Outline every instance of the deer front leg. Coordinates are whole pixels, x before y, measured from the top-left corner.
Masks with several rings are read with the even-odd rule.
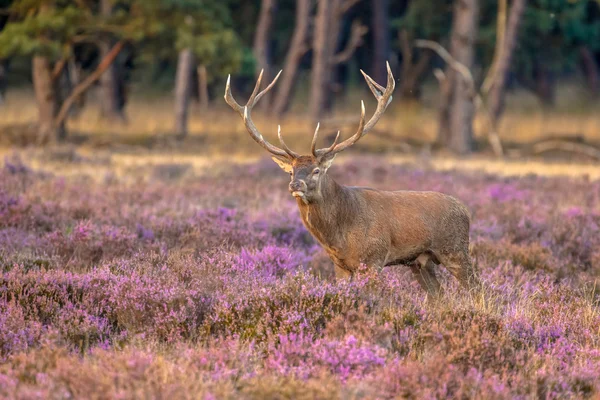
[[[353,273],[342,264],[334,261],[334,265],[336,280],[343,280],[347,279],[352,278],[353,274]]]

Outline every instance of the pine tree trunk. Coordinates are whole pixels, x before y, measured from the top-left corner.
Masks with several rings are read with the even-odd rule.
[[[82,79],[82,69],[81,65],[76,62],[72,57],[68,63],[66,71],[67,71],[68,79],[71,88],[77,87],[81,83]],[[86,95],[85,93],[78,97],[71,108],[70,113],[71,116],[76,117],[80,115],[82,111],[85,106],[86,100]]]
[[[188,133],[188,110],[191,87],[191,77],[193,65],[193,55],[191,49],[184,49],[179,52],[178,62],[177,66],[175,88],[175,132],[178,138],[182,139],[186,137]]]
[[[208,109],[209,105],[208,80],[207,71],[205,65],[201,65],[197,67],[198,87],[198,98],[199,104],[201,109],[204,110]]]
[[[318,9],[315,24],[313,46],[313,60],[311,80],[311,88],[309,108],[309,114],[312,121],[318,121],[321,117],[326,106],[328,89],[330,84],[330,57],[331,55],[329,46],[331,41],[330,35],[329,25],[331,21],[332,9],[332,5],[330,0],[318,0]]]
[[[274,115],[280,116],[287,112],[292,97],[292,93],[297,80],[297,74],[301,60],[308,50],[307,40],[310,17],[311,0],[296,0],[296,7],[295,26],[290,47],[287,53],[283,70],[275,97],[272,110]]]
[[[256,76],[263,70],[263,85],[266,86],[271,80],[273,76],[270,60],[270,53],[269,49],[270,45],[270,37],[274,12],[275,14],[276,0],[262,0],[258,23],[254,39],[253,50],[254,55],[257,62],[256,68],[257,66]],[[266,108],[271,104],[270,92],[267,92],[259,105],[260,108]]]
[[[444,105],[448,110],[447,114],[443,113],[440,122],[440,126],[447,123],[449,128],[448,135],[444,137],[446,145],[453,151],[459,154],[466,154],[472,151],[473,141],[474,95],[468,82],[448,66],[446,75],[449,83],[448,104]],[[474,44],[477,34],[479,9],[478,0],[456,0],[454,5],[450,52],[454,59],[468,69],[472,69],[474,61]]]
[[[535,93],[543,107],[550,107],[554,106],[556,97],[556,88],[554,74],[544,65],[540,62],[537,62],[534,66],[534,78],[535,82],[534,87]]]
[[[386,63],[389,56],[389,31],[390,33],[388,12],[389,8],[389,0],[373,0],[372,23],[373,37],[373,47],[374,51],[372,68],[373,78],[378,82],[385,82],[387,78]]]
[[[38,143],[42,144],[55,141],[64,136],[64,126],[59,127],[55,126],[55,117],[58,111],[58,100],[55,85],[52,78],[52,70],[50,61],[47,57],[37,55],[33,57],[33,64],[32,69],[34,89],[38,108]]]
[[[453,70],[448,68],[446,71],[445,76],[439,81],[440,87],[439,121],[438,127],[437,142],[441,145],[445,147],[449,146],[451,136],[450,121],[451,104],[454,85],[454,81],[456,78],[456,72]]]
[[[592,96],[592,97],[596,98],[600,93],[600,75],[598,64],[597,64],[593,54],[587,46],[582,46],[580,49],[580,54],[583,72],[586,79],[588,89]]]
[[[121,96],[123,83],[119,73],[117,63],[112,63],[100,78],[101,100],[101,113],[102,117],[110,121],[125,122],[124,107],[124,102]],[[112,42],[108,37],[100,42],[100,58],[104,59],[112,47]],[[112,13],[112,0],[101,0],[100,5],[102,15],[108,18]]]
[[[507,23],[506,34],[504,40],[504,44],[497,62],[494,81],[491,86],[488,98],[488,108],[495,126],[497,124],[504,110],[504,103],[507,80],[515,48],[516,48],[519,28],[526,4],[526,0],[515,0],[512,5]]]
[[[7,73],[7,63],[4,59],[0,59],[0,106],[3,105],[5,97],[5,93],[7,85],[7,81],[6,77]]]

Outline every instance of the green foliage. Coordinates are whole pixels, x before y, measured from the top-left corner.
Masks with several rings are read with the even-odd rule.
[[[536,63],[541,63],[548,69],[558,72],[564,70],[572,69],[577,61],[577,52],[580,46],[587,46],[594,50],[598,50],[600,43],[600,19],[589,17],[594,7],[597,11],[598,6],[594,0],[531,0],[526,6],[516,54],[516,66],[519,71],[526,76],[530,76]]]
[[[241,45],[232,26],[228,1],[219,2],[203,0],[112,0],[113,12],[109,15],[102,15],[97,4],[73,0],[57,0],[53,2],[38,0],[23,0],[12,3],[8,10],[13,17],[0,33],[0,57],[45,55],[54,60],[70,56],[76,43],[96,44],[100,40],[108,39],[116,40],[120,39],[134,42],[144,57],[156,62],[156,57],[173,58],[177,50],[191,47],[201,63],[208,67],[211,77],[236,71],[242,63]]]
[[[217,3],[209,2],[195,2],[198,7],[197,9],[189,9],[178,25],[175,41],[177,49],[191,48],[197,59],[198,63],[207,66],[209,80],[237,71],[242,63],[242,46],[235,32],[231,27],[231,19],[226,2]]]
[[[6,57],[14,55],[23,55],[42,54],[55,58],[69,52],[69,47],[65,45],[70,42],[83,28],[92,29],[92,22],[84,11],[69,4],[61,8],[39,8],[39,1],[16,2],[11,11],[16,15],[23,17],[19,21],[7,23],[5,27],[0,33],[0,57]],[[38,8],[32,10],[25,7],[24,3],[29,4],[38,3]]]
[[[410,1],[405,14],[401,17],[393,21],[392,25],[399,30],[405,29],[413,38],[426,39],[438,41],[449,35],[452,19],[452,0],[419,0],[419,1]]]

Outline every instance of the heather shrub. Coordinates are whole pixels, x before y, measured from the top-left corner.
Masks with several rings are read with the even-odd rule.
[[[600,395],[600,331],[600,297],[595,282],[600,275],[600,182],[579,178],[529,176],[517,178],[454,171],[440,172],[361,156],[329,172],[341,183],[391,189],[436,190],[460,197],[473,213],[471,255],[481,272],[485,288],[479,293],[466,293],[442,267],[439,272],[446,293],[442,300],[429,302],[406,266],[389,266],[378,272],[364,267],[352,281],[335,281],[331,261],[302,225],[294,199],[287,193],[287,178],[270,160],[200,170],[191,163],[115,171],[111,162],[75,157],[41,160],[47,171],[33,169],[17,157],[7,158],[0,174],[0,398],[187,398],[304,398],[594,398]],[[91,176],[83,169],[65,175],[64,167],[91,164],[106,175]]]

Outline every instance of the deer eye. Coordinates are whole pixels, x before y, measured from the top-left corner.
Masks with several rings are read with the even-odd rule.
[[[315,168],[317,169],[314,169],[312,173],[314,174],[312,175],[318,175],[320,173],[320,169],[319,168]]]

